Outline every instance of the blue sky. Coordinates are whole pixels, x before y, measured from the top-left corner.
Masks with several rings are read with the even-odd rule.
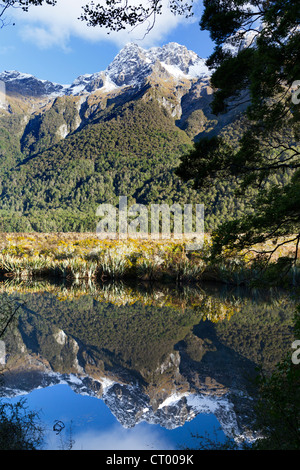
[[[15,26],[9,24],[0,30],[0,72],[6,70],[15,70],[32,74],[41,79],[47,79],[57,83],[65,84],[70,83],[81,74],[98,72],[104,70],[127,42],[134,42],[145,48],[160,46],[173,41],[183,45],[205,58],[212,52],[213,46],[208,33],[200,30],[199,24],[202,8],[202,1],[194,0],[194,18],[190,19],[172,15],[166,7],[163,15],[158,18],[154,28],[144,39],[144,25],[131,32],[127,31],[108,35],[106,30],[100,27],[94,28],[88,27],[78,19],[81,11],[81,6],[88,2],[83,0],[59,0],[55,7],[46,6],[38,7],[32,7],[28,13],[15,9],[7,13],[7,21],[15,22]]]
[[[172,429],[167,429],[157,424],[149,424],[145,422],[141,422],[132,428],[125,428],[117,420],[103,400],[95,397],[75,393],[68,385],[60,384],[48,387],[36,389],[27,395],[23,396],[29,409],[37,411],[45,430],[45,449],[55,450],[61,447],[60,437],[67,440],[70,427],[72,427],[72,437],[75,441],[74,450],[144,450],[172,450],[177,449],[181,446],[195,445],[197,441],[191,436],[208,434],[213,440],[217,436],[221,443],[225,436],[215,416],[211,413],[200,413],[192,421],[188,421],[182,426]],[[57,436],[52,430],[55,420],[60,420],[66,425],[61,435]],[[10,399],[6,398],[5,402],[16,403],[22,398],[18,396]]]

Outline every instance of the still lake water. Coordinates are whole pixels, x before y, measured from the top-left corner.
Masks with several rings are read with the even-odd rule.
[[[275,290],[269,291],[251,290],[208,284],[192,287],[109,284],[99,285],[80,283],[69,285],[57,285],[46,282],[1,283],[1,297],[11,296],[22,304],[19,315],[4,338],[6,358],[5,370],[0,385],[0,396],[3,401],[15,403],[25,397],[28,408],[37,411],[45,427],[45,449],[66,449],[71,436],[73,449],[92,450],[100,449],[111,450],[169,450],[197,446],[195,435],[205,435],[221,441],[228,437],[250,436],[255,390],[253,379],[257,365],[270,372],[287,351],[291,351],[293,318],[297,299],[287,292]],[[61,421],[64,427],[58,435],[52,430],[56,421]]]

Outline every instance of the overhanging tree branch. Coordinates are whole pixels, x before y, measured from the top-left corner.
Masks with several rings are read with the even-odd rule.
[[[30,6],[40,6],[44,4],[47,4],[52,6],[56,5],[57,1],[58,0],[1,0],[0,3],[0,28],[2,28],[7,25],[11,23],[7,21],[7,20],[5,16],[4,16],[10,8],[17,8],[21,9],[25,12],[28,12]]]
[[[79,19],[87,23],[88,26],[100,26],[108,29],[108,34],[112,31],[121,31],[128,27],[133,28],[141,24],[149,23],[146,29],[146,34],[148,34],[154,26],[157,16],[163,14],[163,4],[162,0],[149,0],[138,5],[134,4],[127,0],[105,0],[105,5],[91,1],[83,7],[83,12]],[[187,18],[193,15],[192,9],[193,5],[193,0],[169,0],[168,7],[174,15],[181,15]]]

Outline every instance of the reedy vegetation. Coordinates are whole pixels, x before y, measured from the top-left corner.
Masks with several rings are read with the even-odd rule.
[[[252,285],[263,282],[295,286],[299,284],[300,274],[299,263],[290,268],[289,247],[284,244],[281,251],[276,250],[276,257],[268,264],[264,258],[255,256],[255,252],[243,251],[234,253],[224,250],[222,262],[216,263],[211,255],[212,237],[206,236],[201,250],[193,251],[187,251],[185,240],[156,240],[146,239],[142,240],[134,239],[121,240],[99,239],[96,235],[90,234],[17,234],[3,235],[0,254],[0,269],[3,276],[21,279],[50,277],[75,281],[81,279],[96,280],[137,279],[147,281],[160,281],[180,283],[198,283],[205,280],[218,281],[235,285]],[[265,244],[265,250],[271,245]]]

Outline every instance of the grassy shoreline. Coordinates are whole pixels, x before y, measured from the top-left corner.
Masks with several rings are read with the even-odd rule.
[[[99,238],[96,233],[0,233],[0,274],[6,278],[30,279],[48,277],[75,281],[81,279],[102,281],[120,279],[184,283],[197,283],[203,281],[212,281],[238,285],[248,284],[252,278],[261,279],[260,269],[254,257],[241,253],[234,256],[225,256],[221,262],[215,263],[210,259],[211,237],[205,234],[203,248],[194,252],[186,249],[186,240],[174,240],[130,239],[120,240]],[[284,251],[278,253],[279,258],[275,259],[269,271],[269,278],[276,278],[276,269],[280,269],[280,261],[291,254],[292,246],[286,246]],[[287,282],[298,286],[300,279],[300,266],[296,265],[288,275]]]

